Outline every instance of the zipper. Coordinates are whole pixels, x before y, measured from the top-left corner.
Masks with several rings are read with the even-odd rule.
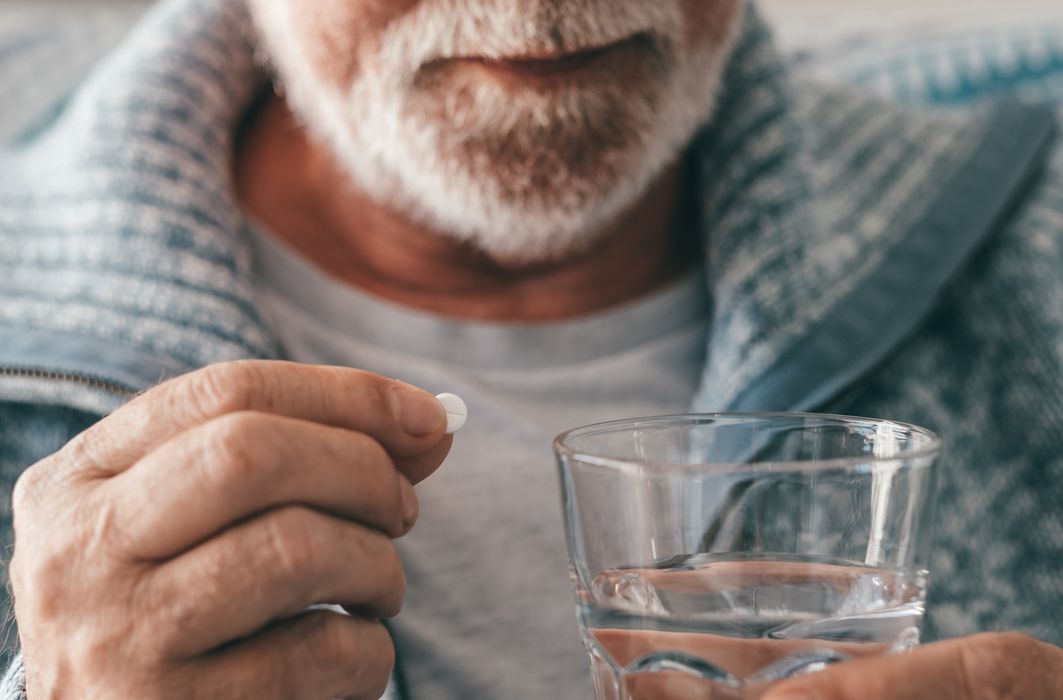
[[[0,367],[0,377],[66,382],[73,383],[92,389],[102,391],[125,400],[132,399],[136,393],[117,383],[104,380],[99,378],[76,374],[27,368],[9,367]]]

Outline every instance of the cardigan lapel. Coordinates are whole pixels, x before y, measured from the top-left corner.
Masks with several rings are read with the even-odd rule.
[[[965,112],[912,111],[848,91],[805,84],[787,73],[759,19],[750,14],[744,38],[732,62],[719,113],[699,142],[704,234],[714,309],[705,370],[694,408],[701,411],[817,410],[881,362],[927,315],[946,286],[1024,192],[1051,140],[1055,122],[1051,111],[1006,104]]]

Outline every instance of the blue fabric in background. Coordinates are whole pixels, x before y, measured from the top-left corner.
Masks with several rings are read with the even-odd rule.
[[[796,63],[822,76],[860,86],[882,95],[906,101],[958,105],[995,97],[1012,96],[1029,103],[1063,104],[1063,2],[1056,7],[1046,5],[1042,13],[1027,11],[1017,18],[1014,4],[1002,4],[992,12],[969,17],[950,0],[947,9],[926,12],[922,19],[916,13],[904,23],[883,22],[882,26],[828,30],[826,36],[812,32],[813,27],[798,27],[801,17],[786,15],[778,23],[778,31],[790,40],[786,42]],[[957,21],[938,23],[938,18],[946,18],[955,13]]]
[[[885,88],[900,99],[941,103],[966,103],[987,97],[1014,95],[1024,101],[1057,104],[1063,102],[1063,25],[1009,36],[986,35],[960,38],[938,46],[922,47],[883,58],[880,64],[861,67],[851,72],[852,82],[881,90]]]

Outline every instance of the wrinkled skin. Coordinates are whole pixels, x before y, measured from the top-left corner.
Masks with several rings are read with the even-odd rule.
[[[440,466],[452,442],[445,434],[445,412],[436,398],[417,388],[355,370],[256,361],[213,366],[162,385],[141,396],[70,443],[64,450],[29,469],[17,484],[14,497],[16,544],[11,573],[30,698],[41,698],[378,698],[386,686],[395,657],[392,642],[379,620],[399,612],[406,584],[393,540],[411,530],[418,513],[412,485]],[[306,608],[314,604],[340,604],[352,614]]]

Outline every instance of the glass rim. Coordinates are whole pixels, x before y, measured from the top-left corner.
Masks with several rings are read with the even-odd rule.
[[[797,412],[718,412],[714,413],[687,413],[623,419],[595,423],[567,430],[553,440],[555,455],[585,464],[613,469],[628,469],[633,467],[663,471],[670,470],[729,472],[744,472],[771,464],[771,472],[790,473],[851,469],[856,467],[877,466],[937,457],[941,451],[944,441],[934,431],[914,424],[896,420],[823,413]],[[769,421],[773,419],[814,419],[841,426],[859,424],[897,427],[926,439],[926,443],[888,456],[865,455],[817,460],[768,460],[739,463],[685,463],[627,458],[592,453],[571,446],[567,442],[575,438],[621,431],[626,428],[686,423],[695,424],[719,422],[756,420]]]

